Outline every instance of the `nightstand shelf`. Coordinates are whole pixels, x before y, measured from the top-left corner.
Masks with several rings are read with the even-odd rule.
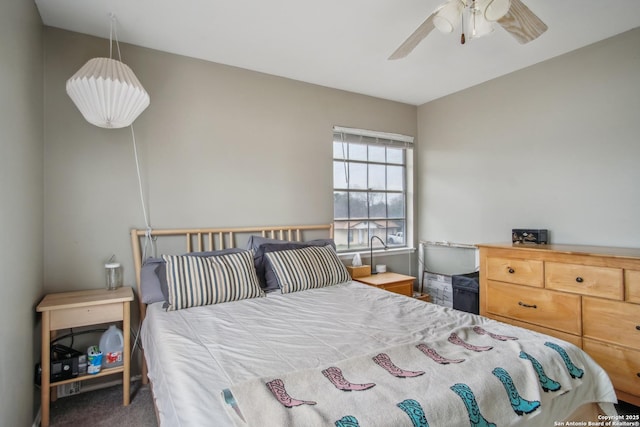
[[[50,382],[50,387],[81,381],[98,378],[105,376],[112,375],[118,373],[124,372],[124,366],[118,366],[120,367],[108,368],[103,368],[99,373],[95,374],[88,374],[80,375],[76,377],[58,381]]]
[[[50,420],[49,405],[52,394],[51,388],[60,385],[117,374],[121,374],[123,381],[123,406],[129,405],[130,399],[130,303],[134,298],[132,288],[124,287],[109,291],[104,289],[65,292],[46,295],[35,309],[42,313],[41,394],[42,415],[41,420],[41,427],[48,427]],[[55,338],[57,330],[84,326],[97,325],[112,322],[122,322],[124,343],[123,350],[123,365],[104,369],[97,374],[89,374],[50,383],[50,341]]]

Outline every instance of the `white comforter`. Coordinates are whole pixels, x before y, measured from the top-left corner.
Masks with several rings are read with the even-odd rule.
[[[484,329],[522,337],[539,335],[533,332],[507,326],[489,319],[427,303],[377,289],[355,282],[283,295],[270,293],[267,297],[170,312],[165,312],[159,303],[149,306],[142,330],[142,341],[162,426],[234,426],[221,396],[222,390],[257,377],[274,377],[309,368],[323,368],[344,360],[405,344],[428,343],[435,337],[447,336],[463,324],[480,326]],[[585,380],[574,384],[572,391],[549,401],[527,425],[553,425],[587,402],[616,402],[615,394],[607,375],[585,354],[584,358]],[[450,405],[458,411],[466,410],[462,400],[453,395]],[[573,346],[556,339],[548,339],[562,345],[573,353]],[[493,397],[480,397],[487,402]]]

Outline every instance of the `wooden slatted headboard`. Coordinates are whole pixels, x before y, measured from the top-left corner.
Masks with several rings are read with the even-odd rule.
[[[143,257],[152,255],[144,253],[144,244],[148,234],[154,244],[160,246],[159,238],[174,238],[182,239],[185,244],[183,252],[210,251],[238,247],[237,244],[241,238],[248,240],[249,236],[254,235],[270,238],[293,241],[303,241],[310,240],[309,236],[315,233],[322,234],[311,238],[333,238],[333,224],[323,224],[319,225],[273,226],[264,226],[229,228],[162,229],[148,230],[144,229],[131,229],[131,239],[135,270],[136,284],[140,314],[140,322],[145,319],[146,311],[146,306],[140,298],[141,290],[140,272],[144,261]],[[147,380],[147,373],[145,360],[143,356],[142,377],[145,384]],[[163,252],[167,253],[179,253],[177,252]]]
[[[160,237],[183,237],[185,244],[185,252],[202,251],[210,251],[236,247],[240,236],[247,238],[253,235],[283,240],[296,241],[310,240],[305,237],[315,230],[323,233],[322,237],[333,238],[333,224],[316,225],[278,226],[264,226],[229,228],[205,228],[183,229],[158,229],[148,232],[156,244]],[[143,243],[147,235],[147,229],[131,229],[131,238],[138,295],[140,295],[140,273],[143,261]],[[141,319],[143,319],[146,312],[146,307],[138,297],[140,307]]]

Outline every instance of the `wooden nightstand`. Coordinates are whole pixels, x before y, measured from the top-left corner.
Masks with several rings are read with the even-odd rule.
[[[413,296],[413,284],[415,280],[415,277],[391,272],[386,272],[384,273],[380,273],[364,277],[355,278],[354,280],[362,283],[392,292],[408,296]]]
[[[67,292],[46,295],[35,309],[42,313],[41,392],[41,427],[49,427],[49,406],[51,395],[51,387],[103,376],[121,373],[123,378],[123,406],[129,405],[130,399],[130,303],[134,298],[132,288],[124,287],[111,291],[104,289]],[[56,336],[56,330],[122,321],[124,342],[123,355],[123,365],[101,370],[99,374],[84,375],[62,381],[50,382],[50,340]]]

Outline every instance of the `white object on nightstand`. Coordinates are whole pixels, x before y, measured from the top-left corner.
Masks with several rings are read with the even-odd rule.
[[[357,267],[362,266],[362,263],[361,258],[359,253],[356,253],[353,258],[352,262],[352,266]]]
[[[65,397],[81,393],[82,391],[82,381],[75,381],[75,382],[63,384],[57,386],[57,397]]]

